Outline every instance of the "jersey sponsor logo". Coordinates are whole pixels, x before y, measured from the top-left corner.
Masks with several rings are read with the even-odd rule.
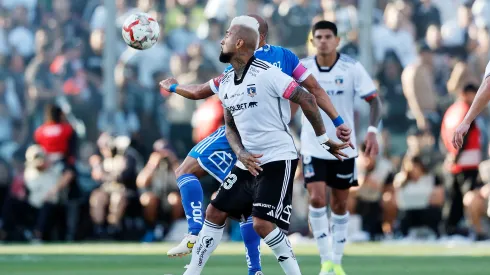
[[[275,209],[275,206],[269,205],[271,204],[258,203],[254,203],[253,206],[256,207],[261,207],[271,209]]]
[[[243,103],[237,104],[233,106],[226,107],[227,110],[233,114],[236,111],[244,110],[250,108],[254,108],[258,106],[258,102],[250,102],[248,103]]]
[[[335,79],[335,84],[339,86],[341,86],[343,84],[344,80],[342,76],[336,76]]]
[[[214,151],[208,158],[208,160],[212,162],[222,173],[226,173],[229,169],[234,163],[234,159],[232,154],[228,153],[225,151]]]
[[[249,84],[251,85],[247,85],[247,93],[250,97],[254,97],[257,93],[255,84]]]
[[[272,65],[282,70],[281,63],[281,61],[277,61],[277,62],[272,63]]]
[[[341,90],[326,90],[326,93],[330,96],[342,95],[345,92]]]
[[[271,210],[266,214],[269,216],[274,217],[274,212],[275,211]]]

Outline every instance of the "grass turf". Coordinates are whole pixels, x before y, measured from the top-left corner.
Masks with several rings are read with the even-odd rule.
[[[38,246],[20,245],[10,245],[0,246],[0,274],[19,275],[122,275],[128,274],[149,275],[183,274],[185,265],[190,258],[170,259],[165,256],[165,252],[170,246],[166,244],[147,245],[133,244],[74,244],[72,245],[42,245]],[[490,267],[490,246],[462,245],[451,247],[440,245],[398,245],[376,244],[356,244],[347,246],[344,264],[346,272],[351,275],[362,274],[384,275],[393,274],[442,274],[446,275],[473,274],[487,274]],[[215,255],[212,256],[202,275],[236,275],[247,274],[242,244],[221,244]],[[319,270],[319,259],[314,245],[300,245],[295,247],[300,266],[304,275],[317,275]],[[283,274],[277,262],[268,248],[264,247],[263,270],[266,275],[278,275]]]

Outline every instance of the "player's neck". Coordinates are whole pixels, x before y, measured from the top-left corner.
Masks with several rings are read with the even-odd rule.
[[[251,53],[237,53],[232,59],[230,63],[232,66],[235,72],[237,79],[241,79],[245,70],[246,66],[249,61],[253,56],[253,52]]]
[[[338,53],[336,52],[332,52],[334,53],[322,55],[318,54],[317,53],[316,60],[317,58],[317,63],[322,67],[332,67],[335,63],[336,62]]]

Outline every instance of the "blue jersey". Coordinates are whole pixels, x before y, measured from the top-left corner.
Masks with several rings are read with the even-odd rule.
[[[270,45],[267,44],[262,47],[256,50],[254,54],[256,58],[260,59],[269,63],[277,67],[282,70],[282,72],[294,78],[298,82],[300,83],[306,79],[310,74],[308,70],[302,65],[298,57],[294,53],[287,49],[282,47]],[[224,71],[221,76],[213,79],[209,81],[210,86],[214,93],[218,93],[219,87],[219,83],[223,75],[227,72],[233,68],[230,64]]]

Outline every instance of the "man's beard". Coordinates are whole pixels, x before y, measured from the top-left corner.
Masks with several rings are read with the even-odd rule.
[[[222,50],[219,57],[219,61],[223,63],[230,63],[231,60],[233,56],[233,53],[224,53]]]

